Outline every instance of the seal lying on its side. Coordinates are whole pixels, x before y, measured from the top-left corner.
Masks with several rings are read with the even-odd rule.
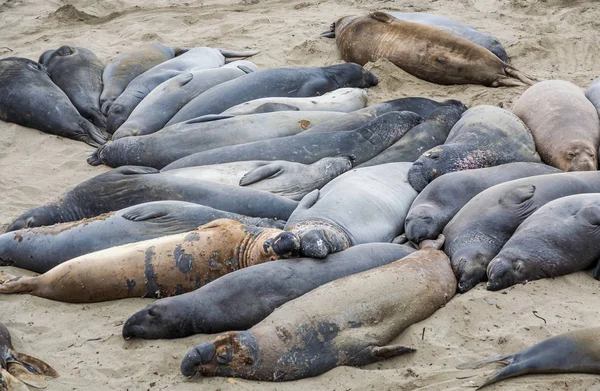
[[[184,376],[191,376],[198,372],[202,375],[213,376],[239,377],[253,380],[286,381],[316,376],[341,365],[361,366],[409,352],[415,349],[390,343],[405,329],[411,325],[427,318],[452,298],[457,286],[447,257],[443,252],[435,250],[425,250],[412,253],[396,262],[330,282],[280,307],[264,320],[247,331],[229,332],[217,337],[212,343],[200,344],[187,353],[181,364],[181,371]]]

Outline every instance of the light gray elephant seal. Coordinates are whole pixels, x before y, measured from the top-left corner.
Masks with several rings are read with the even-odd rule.
[[[594,105],[596,109],[600,116],[600,77],[590,84],[590,85],[585,91],[585,95],[588,100]]]

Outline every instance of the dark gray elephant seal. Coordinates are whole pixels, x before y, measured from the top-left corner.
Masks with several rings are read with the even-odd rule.
[[[283,223],[277,220],[248,217],[215,209],[197,204],[179,201],[157,201],[136,205],[88,219],[67,223],[61,223],[46,227],[38,227],[10,232],[0,235],[0,265],[18,267],[40,273],[44,273],[59,264],[82,255],[116,246],[194,230],[202,225],[221,218],[236,220],[248,225],[264,227],[283,228]]]
[[[161,63],[185,53],[188,49],[173,47],[168,47],[159,43],[153,43],[151,44],[144,44],[132,52],[120,55],[105,67],[102,78],[104,86],[100,99],[101,111],[106,116],[112,104],[121,94],[133,79],[157,65]]]
[[[549,278],[581,271],[597,265],[600,258],[600,194],[580,194],[560,198],[543,205],[520,225],[495,258],[491,260],[487,268],[488,283],[486,288],[493,291],[503,289],[516,284],[543,278]]]
[[[58,49],[47,51],[41,55],[38,62],[45,66],[52,81],[62,89],[82,116],[101,128],[106,128],[106,118],[100,109],[100,96],[103,90],[102,77],[104,65],[93,52],[85,48],[70,46],[62,46]]]
[[[107,134],[82,117],[66,95],[50,78],[44,66],[36,62],[24,58],[8,57],[0,60],[0,96],[4,97],[0,102],[0,119],[5,121],[40,130],[44,132],[84,142],[95,147],[102,145],[107,141]]]
[[[377,85],[378,80],[372,73],[363,69],[359,64],[347,63],[317,68],[278,68],[263,70],[249,74],[214,87],[194,99],[181,109],[166,125],[170,125],[190,119],[209,114],[218,114],[236,105],[252,100],[267,97],[308,97],[321,95],[340,88],[348,87],[367,88]]]
[[[546,339],[529,348],[515,354],[495,356],[471,363],[460,364],[457,369],[477,369],[484,365],[492,363],[498,363],[506,366],[487,379],[483,385],[479,386],[480,389],[494,383],[513,377],[529,374],[587,373],[592,374],[600,374],[600,327],[582,329],[569,332]]]
[[[536,151],[535,144],[531,133],[524,123],[515,115],[508,111],[495,106],[480,105],[467,110],[451,130],[445,143],[426,152],[415,162],[409,173],[409,181],[417,191],[422,191],[431,181],[449,172],[488,167],[515,162],[541,162],[540,158]]]
[[[246,330],[264,319],[278,307],[328,282],[388,264],[402,258],[415,251],[412,247],[388,243],[371,243],[356,246],[319,260],[308,258],[274,261],[266,265],[258,265],[236,271],[220,278],[190,293],[170,298],[161,299],[149,305],[129,318],[124,325],[122,334],[125,339],[136,338],[152,339],[169,338],[182,338],[196,334],[208,334],[233,330]]]
[[[422,241],[436,239],[442,232],[445,226],[468,201],[486,189],[501,183],[521,178],[562,172],[553,167],[540,163],[525,163],[517,162],[486,168],[454,172],[443,176],[429,184],[415,199],[405,220],[405,231],[407,239],[416,244]]]
[[[134,205],[152,201],[170,200],[191,202],[226,211],[253,217],[265,217],[286,220],[296,207],[298,202],[263,191],[245,188],[191,180],[170,175],[160,174],[158,170],[152,168],[135,166],[125,166],[97,176],[83,182],[67,192],[55,202],[29,210],[16,219],[9,227],[7,231],[13,231],[17,229],[51,225],[57,223],[75,221],[97,216],[101,214],[122,209]]]
[[[409,184],[406,177],[411,163],[390,163],[388,164],[351,170],[331,181],[320,190],[316,190],[304,197],[286,223],[285,230],[295,233],[300,239],[301,254],[308,257],[320,258],[358,244],[380,242],[390,242],[404,231],[404,219],[417,193]]]
[[[204,165],[226,163],[236,161],[261,160],[284,160],[306,164],[310,164],[325,157],[352,156],[356,165],[370,159],[394,143],[415,126],[422,122],[422,118],[417,114],[405,111],[401,112],[394,111],[386,113],[357,129],[346,131],[308,133],[304,132],[297,135],[219,148],[194,154],[178,160],[166,166],[164,171],[180,168]]]
[[[444,228],[443,233],[445,239],[444,250],[451,259],[454,271],[459,281],[458,289],[460,293],[464,293],[486,278],[486,270],[489,263],[498,253],[522,222],[544,204],[559,198],[577,194],[600,192],[600,171],[551,174],[518,179],[494,186],[481,192],[467,203]]]

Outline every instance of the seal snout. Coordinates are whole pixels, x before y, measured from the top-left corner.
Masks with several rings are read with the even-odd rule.
[[[301,246],[300,240],[294,233],[285,231],[277,235],[274,239],[270,239],[265,242],[265,252],[267,252],[269,248],[279,257],[296,257],[299,255]]]
[[[182,374],[187,377],[194,376],[197,371],[197,366],[211,363],[216,351],[216,346],[212,343],[205,343],[197,346],[188,352],[182,361],[180,369]]]

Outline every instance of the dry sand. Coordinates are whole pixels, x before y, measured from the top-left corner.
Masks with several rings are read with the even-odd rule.
[[[557,333],[600,324],[600,284],[587,272],[549,280],[538,281],[495,293],[486,291],[482,285],[454,299],[432,317],[406,330],[395,342],[417,347],[418,352],[362,368],[341,367],[315,378],[280,384],[219,378],[187,380],[179,374],[179,362],[188,349],[213,337],[202,335],[174,341],[124,341],[119,334],[125,319],[151,301],[135,299],[88,305],[68,305],[26,295],[0,296],[0,318],[11,330],[16,348],[44,359],[61,373],[61,377],[50,382],[48,390],[157,390],[161,389],[264,390],[461,390],[481,381],[492,369],[465,372],[454,369],[457,364],[488,355],[515,352]],[[266,0],[146,1],[121,0],[93,1],[4,0],[0,4],[0,56],[21,56],[36,60],[43,51],[66,44],[88,47],[106,62],[142,42],[155,41],[178,46],[212,46],[239,50],[259,48],[262,52],[253,59],[260,67],[321,66],[341,62],[333,41],[317,37],[339,16],[377,10],[421,11],[441,14],[466,22],[500,38],[516,68],[541,79],[560,78],[585,86],[600,75],[600,4],[596,1],[542,0],[489,0],[363,1]],[[84,160],[94,149],[84,144],[0,121],[0,230],[21,212],[51,200],[82,181],[106,171],[106,167],[89,167]],[[370,103],[405,96],[423,96],[436,99],[457,98],[468,104],[501,104],[508,108],[525,88],[489,88],[478,86],[441,86],[418,80],[382,60],[371,68],[382,80],[379,86],[368,91]],[[600,377],[590,375],[526,376],[491,386],[489,390],[600,390]],[[465,380],[456,378],[474,374],[478,375]],[[0,268],[9,272],[20,272],[13,268]]]

